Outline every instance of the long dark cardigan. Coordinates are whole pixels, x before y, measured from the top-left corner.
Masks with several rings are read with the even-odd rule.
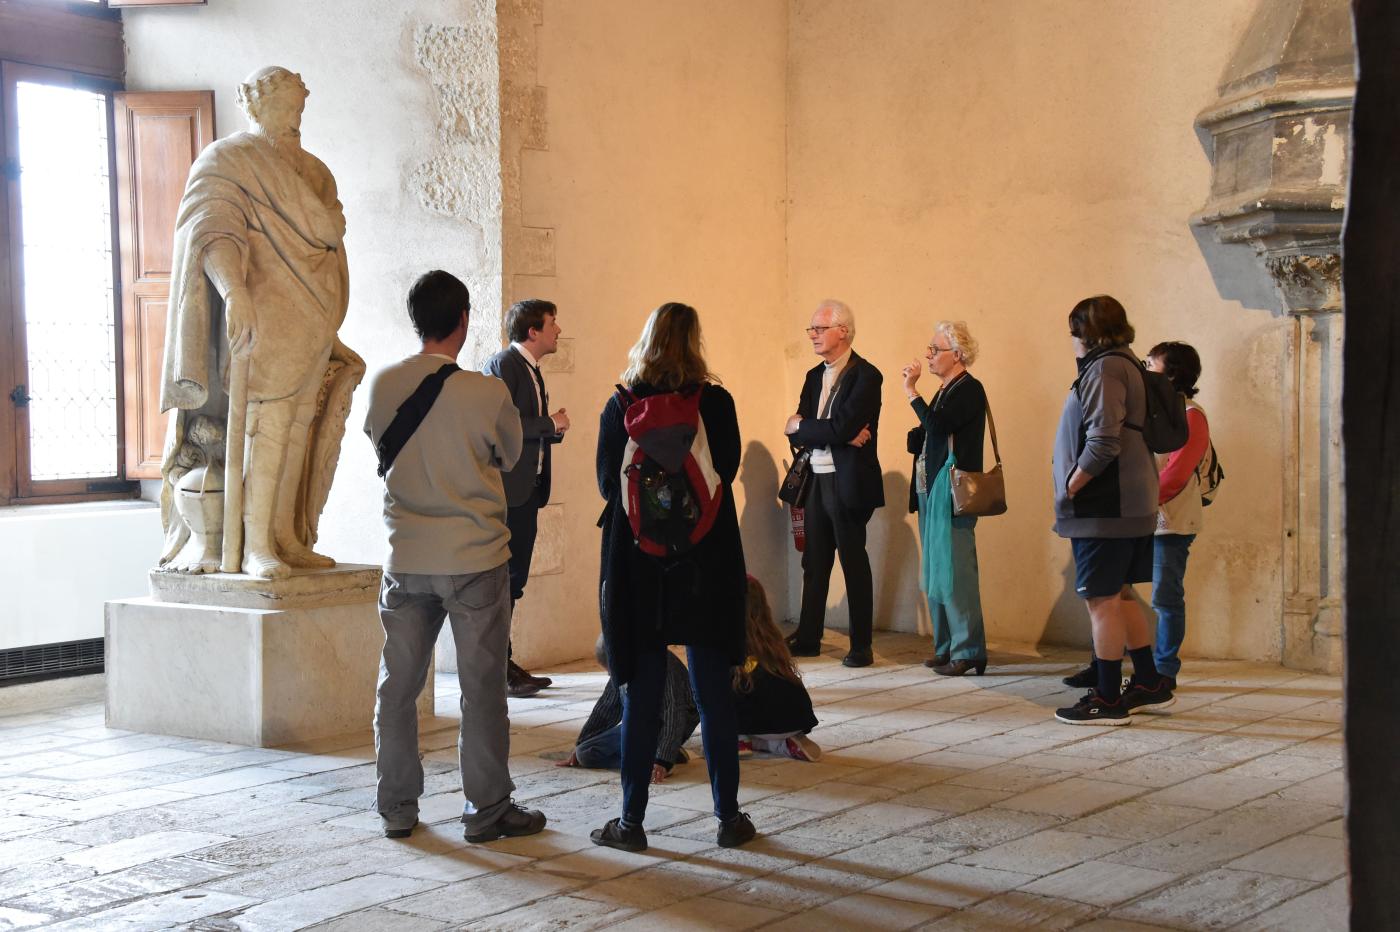
[[[742,450],[733,398],[724,388],[707,383],[699,404],[714,467],[721,481],[723,498],[717,520],[700,543],[682,557],[662,559],[638,551],[622,504],[621,465],[627,437],[623,421],[624,403],[614,394],[601,414],[596,461],[599,490],[608,503],[603,516],[600,573],[600,612],[611,674],[619,684],[631,680],[637,651],[676,643],[719,648],[733,665],[743,664],[745,657],[746,570],[732,486],[738,471]],[[630,389],[638,399],[658,392],[651,385],[639,384]]]

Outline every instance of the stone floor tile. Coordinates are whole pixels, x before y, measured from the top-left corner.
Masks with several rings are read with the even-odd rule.
[[[0,842],[0,870],[52,859],[83,850],[84,846],[68,842],[28,837]]]
[[[64,862],[92,868],[100,874],[109,873],[136,865],[206,849],[228,841],[228,836],[211,833],[174,830],[153,832],[120,841],[99,845],[62,856]]]
[[[380,907],[372,907],[308,927],[309,932],[438,932],[449,928],[449,923],[424,917],[412,916]]]
[[[1313,887],[1309,882],[1244,871],[1218,869],[1182,881],[1116,910],[1114,916],[1135,920],[1206,929],[1227,928],[1250,918]]]
[[[1060,829],[1049,829],[957,858],[957,863],[1015,872],[1036,876],[1052,873],[1080,862],[1101,857],[1129,845],[1125,840],[1064,831]]]
[[[1113,805],[1143,793],[1143,788],[1076,776],[1003,799],[993,805],[999,807],[1071,818],[1082,816]]]
[[[1006,791],[962,786],[945,782],[941,782],[899,797],[899,803],[947,813],[975,811],[1007,798],[1013,794]]]
[[[970,848],[940,844],[928,839],[911,836],[895,835],[867,844],[841,851],[815,862],[819,865],[885,879],[893,879],[952,859],[969,852]]]
[[[47,830],[53,829],[63,824],[61,821],[29,815],[13,813],[0,815],[0,840],[4,840],[31,835]]]
[[[1345,779],[1342,771],[1336,770],[1326,774],[1298,783],[1279,792],[1279,796],[1285,799],[1317,803],[1335,802],[1343,798],[1345,791]]]
[[[1067,777],[1066,771],[1027,766],[1018,761],[1011,763],[1004,763],[980,770],[965,773],[949,778],[945,784],[995,790],[1014,794],[1054,783]]]
[[[206,776],[164,784],[164,788],[171,791],[199,795],[206,795],[238,790],[288,779],[289,775],[287,771],[268,767],[252,766],[227,771]]]
[[[31,767],[25,768],[35,776],[55,778],[70,781],[107,777],[175,762],[203,757],[203,753],[166,747],[157,747],[93,759],[85,758],[69,760],[43,768]],[[64,757],[73,758],[78,756],[69,754]]]
[[[82,822],[123,812],[189,799],[193,794],[169,790],[162,787],[151,787],[75,800],[54,801],[47,805],[32,810],[33,815],[73,822]]]
[[[764,928],[786,932],[810,932],[814,930],[830,930],[834,932],[867,932],[872,929],[885,930],[900,930],[914,928],[948,913],[948,908],[934,905],[900,900],[860,893],[833,900],[818,907],[789,917]]]
[[[527,870],[490,874],[445,885],[429,891],[394,901],[390,909],[415,915],[460,923],[488,916],[574,890],[583,883]]]
[[[948,847],[957,847],[975,850],[992,847],[1020,837],[1059,825],[1064,820],[1049,815],[998,809],[981,809],[902,833],[920,837]]]
[[[47,914],[8,907],[0,906],[0,929],[22,929],[36,927],[52,922],[53,917]]]
[[[745,930],[768,924],[784,916],[781,912],[752,904],[722,900],[702,896],[685,900],[632,918],[612,927],[615,932],[654,932],[660,928],[671,932],[709,932],[714,929]]]
[[[852,846],[864,844],[892,834],[907,833],[939,818],[940,814],[927,809],[890,803],[869,803],[857,809],[802,824],[785,832],[796,836],[827,840]]]
[[[94,876],[96,872],[89,868],[52,861],[37,861],[0,872],[0,902],[24,896],[34,892],[54,888],[64,884]]]
[[[1327,820],[1330,813],[1308,812],[1304,803],[1290,804],[1280,800],[1256,802],[1220,813],[1176,831],[1145,841],[1114,856],[1116,862],[1144,868],[1187,874],[1205,870],[1261,848]]]
[[[634,909],[618,908],[602,902],[569,896],[562,896],[518,908],[473,922],[460,928],[474,932],[516,932],[523,929],[566,929],[575,932],[613,927],[636,913]]]
[[[1016,888],[1034,879],[1029,875],[951,863],[943,863],[872,888],[866,892],[872,895],[957,908],[966,907],[997,894]]]
[[[1221,771],[1222,774],[1290,783],[1297,783],[1327,774],[1337,768],[1332,762],[1288,753],[1284,751],[1274,754],[1268,754]]]
[[[904,738],[901,734],[877,740],[840,749],[839,758],[841,763],[865,768],[875,767],[919,757],[940,746]],[[819,743],[822,735],[819,730],[812,734]]]
[[[236,839],[198,851],[196,856],[200,859],[245,869],[253,869],[313,853],[318,853],[364,841],[363,834],[352,830],[315,824],[303,828],[294,833],[275,832]]]
[[[744,903],[784,912],[797,912],[844,895],[855,893],[880,883],[881,879],[826,866],[819,862],[800,865],[753,880],[744,881],[712,893],[709,897]]]
[[[1099,918],[1075,927],[1076,932],[1160,932],[1167,926],[1157,925],[1151,925],[1122,919],[1106,918]]]
[[[1106,761],[1078,754],[1067,748],[1062,748],[1046,752],[1035,753],[1018,758],[1015,763],[1019,765],[1047,769],[1058,770],[1070,773],[1082,773],[1099,770],[1106,766]]]
[[[791,808],[810,812],[833,813],[874,802],[884,801],[898,795],[896,790],[876,785],[863,785],[838,781],[831,781],[800,790],[772,795],[765,799],[766,804]]]
[[[1164,805],[1137,798],[1063,825],[1066,830],[1137,841],[1147,841],[1159,838],[1216,815],[1210,810],[1188,807]]]
[[[1307,834],[1331,838],[1345,839],[1346,835],[1346,829],[1344,820],[1338,819],[1319,826],[1310,830]]]
[[[1166,754],[1150,754],[1126,760],[1117,761],[1093,772],[1093,778],[1148,788],[1162,788],[1175,785],[1218,770],[1228,765],[1216,761]]]
[[[950,747],[935,751],[910,760],[909,763],[920,765],[929,765],[960,770],[974,770],[997,765],[1005,762],[1005,758],[996,756],[967,753],[956,747]]]
[[[414,878],[367,874],[363,876],[269,901],[251,907],[238,915],[236,921],[241,932],[279,932],[296,929],[372,906],[383,904],[436,888],[440,883]]]
[[[1113,906],[1135,898],[1175,880],[1178,875],[1117,864],[1109,860],[1090,860],[1042,878],[1021,888],[1025,892],[1055,898],[1073,900],[1103,907]]]
[[[1289,787],[1289,782],[1242,776],[1235,776],[1224,773],[1210,773],[1175,784],[1144,796],[1146,801],[1164,805],[1186,805],[1217,810],[1225,810]]]
[[[686,899],[729,887],[745,879],[743,875],[728,869],[723,865],[713,865],[697,862],[679,862],[675,864],[657,865],[589,885],[573,894],[579,897],[600,901],[614,907],[653,911]]]
[[[1346,879],[1342,878],[1303,894],[1259,914],[1236,927],[1241,932],[1345,932],[1349,925],[1349,902]]]
[[[77,916],[116,907],[129,901],[146,898],[197,885],[223,875],[229,869],[188,858],[176,857],[147,863],[119,871],[77,880],[11,900],[10,904],[27,909],[33,909],[64,918]]]
[[[1304,834],[1289,838],[1229,862],[1226,866],[1235,869],[1252,871],[1317,882],[1329,881],[1344,874],[1346,870],[1346,849],[1343,839]]]
[[[1082,922],[1094,914],[1095,908],[1078,902],[1041,897],[1018,891],[998,895],[963,911],[954,913],[925,927],[931,930],[964,930],[980,932],[998,932],[1009,929],[1035,929],[1050,932],[1079,927]]]

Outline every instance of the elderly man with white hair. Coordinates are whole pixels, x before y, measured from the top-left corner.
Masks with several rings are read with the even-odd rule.
[[[803,591],[798,631],[788,640],[796,656],[815,656],[820,653],[831,570],[839,554],[848,596],[850,651],[842,662],[849,667],[863,667],[872,664],[873,582],[866,546],[866,527],[875,509],[884,505],[882,474],[876,453],[882,382],[881,372],[851,349],[856,329],[854,314],[844,302],[826,299],[816,309],[805,332],[822,362],[807,373],[796,413],[789,418],[785,431],[793,445],[809,451],[813,479],[805,506],[805,547],[803,555]]]

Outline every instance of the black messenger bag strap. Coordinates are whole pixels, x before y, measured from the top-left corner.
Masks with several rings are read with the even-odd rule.
[[[454,363],[446,363],[424,379],[415,390],[398,408],[394,418],[375,447],[379,462],[377,473],[381,478],[385,476],[396,458],[430,411],[448,378],[461,368]]]

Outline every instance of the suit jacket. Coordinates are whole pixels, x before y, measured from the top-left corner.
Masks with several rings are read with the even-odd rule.
[[[882,375],[874,366],[852,351],[847,370],[840,380],[827,418],[818,418],[818,402],[821,392],[824,363],[816,366],[807,373],[800,396],[797,412],[803,419],[795,433],[788,438],[795,445],[811,448],[829,447],[832,453],[840,502],[847,511],[868,520],[874,509],[885,505],[881,468],[877,457],[878,423],[881,405]],[[870,441],[860,448],[848,444],[867,424],[871,432]]]
[[[515,466],[503,475],[508,506],[517,507],[527,502],[534,487],[540,448],[543,443],[543,469],[540,475],[540,507],[549,501],[551,481],[551,447],[562,439],[556,432],[554,423],[546,411],[542,411],[537,397],[534,376],[527,361],[513,346],[508,346],[488,359],[482,372],[500,379],[505,383],[513,402],[519,413],[523,432],[523,448]]]

